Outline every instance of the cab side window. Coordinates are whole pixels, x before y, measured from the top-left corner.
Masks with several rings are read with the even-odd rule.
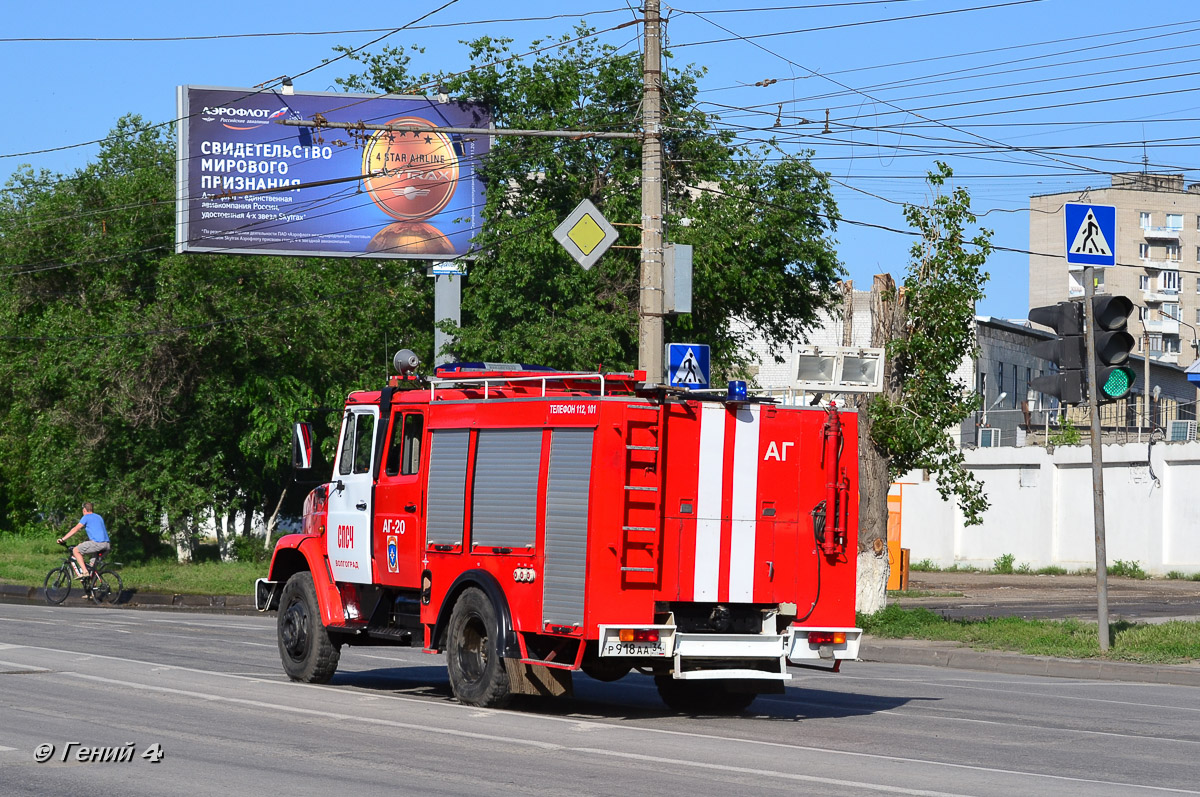
[[[423,429],[423,416],[417,412],[405,415],[404,426],[402,474],[410,475],[418,473],[420,463]]]
[[[371,460],[374,425],[374,416],[368,413],[357,414],[355,421],[355,447],[353,460],[354,464],[354,473],[358,474],[371,472]],[[343,451],[343,456],[347,452]]]
[[[386,470],[387,476],[410,475],[418,474],[422,449],[423,429],[423,416],[419,413],[408,413],[402,417],[398,414],[394,417],[388,447]]]
[[[343,436],[339,461],[338,471],[340,475],[347,475],[352,472],[354,431],[355,420],[353,414],[347,413],[344,420],[343,430]]]

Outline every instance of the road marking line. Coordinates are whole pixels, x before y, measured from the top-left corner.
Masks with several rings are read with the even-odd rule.
[[[1171,705],[1152,704],[1138,701],[1128,701],[1038,692],[1038,697],[1129,706],[1141,708],[1175,709],[1190,712],[1200,712],[1200,708]],[[910,684],[921,684],[933,687],[947,687],[966,690],[992,692],[1000,694],[1008,694],[1005,690],[990,687],[965,685],[948,680],[944,682],[906,678],[874,678],[851,675],[842,675],[846,680],[899,682]],[[1122,686],[1122,688],[1136,686],[1152,686],[1182,688],[1177,685],[1142,682],[1091,680],[1084,682],[1069,680],[1062,685],[1102,684]],[[1008,682],[1017,685],[1033,686],[1034,684],[1019,682]],[[1048,678],[1053,676],[1029,676],[1035,678]]]
[[[655,734],[814,753],[826,756],[844,756],[880,761],[905,763],[1073,783],[1118,787],[1176,794],[1200,795],[1200,791],[1115,781],[1109,781],[889,755],[840,750],[803,745],[657,728],[624,726],[575,718],[523,714],[488,708],[484,713],[515,714],[531,720],[567,723],[572,725],[593,724],[598,728],[615,732]],[[82,679],[127,686],[133,688],[190,696],[207,701],[237,703],[287,712],[321,716],[416,730],[422,732],[508,742],[557,750],[584,749],[528,740],[518,740],[511,737],[432,728],[428,726],[285,706],[277,704],[116,680],[69,672],[63,674]],[[181,671],[285,686],[289,688],[306,688],[327,691],[340,695],[356,695],[341,687],[274,680],[258,677],[250,677],[133,659],[96,654],[95,658],[105,659]],[[478,712],[478,708],[456,703],[445,703],[396,695],[378,695],[383,699]],[[60,655],[69,652],[46,647],[11,645]],[[894,787],[884,786],[871,787],[886,790]]]

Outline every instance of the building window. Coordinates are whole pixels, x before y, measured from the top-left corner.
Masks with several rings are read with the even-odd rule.
[[[1012,386],[1011,405],[1014,409],[1018,407],[1019,392],[1017,388],[1018,380],[1018,367],[1015,363],[1012,367]]]
[[[1148,337],[1149,349],[1151,353],[1161,353],[1163,349],[1163,336],[1159,333],[1150,333],[1146,336]]]
[[[1176,214],[1168,213],[1166,216],[1166,225],[1169,230],[1182,230],[1183,226],[1183,214]]]
[[[1178,293],[1180,288],[1180,275],[1178,271],[1174,270],[1163,270],[1159,276],[1159,288],[1161,292],[1168,293]]]
[[[1139,280],[1140,290],[1145,291],[1150,291],[1150,277],[1147,275],[1140,275]],[[1198,283],[1200,283],[1200,279],[1198,279]],[[1200,288],[1198,288],[1198,292],[1200,292]]]
[[[1180,352],[1180,337],[1173,335],[1168,335],[1163,337],[1164,351],[1168,353],[1177,354]]]
[[[998,365],[997,375],[998,377],[996,388],[997,395],[998,395],[1004,392],[1004,365],[1001,361]]]
[[[1165,247],[1167,260],[1178,261],[1181,259],[1180,250],[1181,248],[1179,244],[1167,244]]]
[[[1200,325],[1200,308],[1196,308],[1196,323]]]
[[[1161,310],[1163,317],[1172,319],[1178,321],[1181,317],[1181,306],[1176,303],[1166,303],[1162,305]]]
[[[1142,229],[1149,229],[1152,225],[1152,217],[1150,212],[1140,212],[1140,225]]]
[[[1139,257],[1144,260],[1150,259],[1151,254],[1150,249],[1150,245],[1144,242],[1139,244]],[[1198,247],[1198,259],[1200,259],[1200,247]]]

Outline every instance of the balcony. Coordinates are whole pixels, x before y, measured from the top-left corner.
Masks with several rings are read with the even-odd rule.
[[[1147,333],[1157,333],[1176,336],[1180,335],[1180,321],[1170,318],[1160,318],[1162,319],[1148,320],[1143,321],[1143,325]]]
[[[1149,226],[1142,228],[1143,235],[1148,240],[1180,242],[1181,229],[1170,227]]]
[[[1181,264],[1181,260],[1172,260],[1157,258],[1153,259],[1143,258],[1140,260],[1141,266],[1149,270],[1159,271],[1166,270],[1178,270]]]
[[[1155,304],[1165,302],[1177,302],[1179,298],[1179,290],[1168,290],[1159,288],[1157,289],[1143,289],[1142,294],[1143,302],[1151,304]],[[1078,295],[1083,295],[1081,291]]]

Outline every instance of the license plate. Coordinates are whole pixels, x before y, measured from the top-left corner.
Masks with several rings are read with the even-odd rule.
[[[665,647],[662,641],[654,642],[622,642],[616,639],[610,639],[605,641],[602,652],[606,656],[651,656],[664,657],[668,655]]]

